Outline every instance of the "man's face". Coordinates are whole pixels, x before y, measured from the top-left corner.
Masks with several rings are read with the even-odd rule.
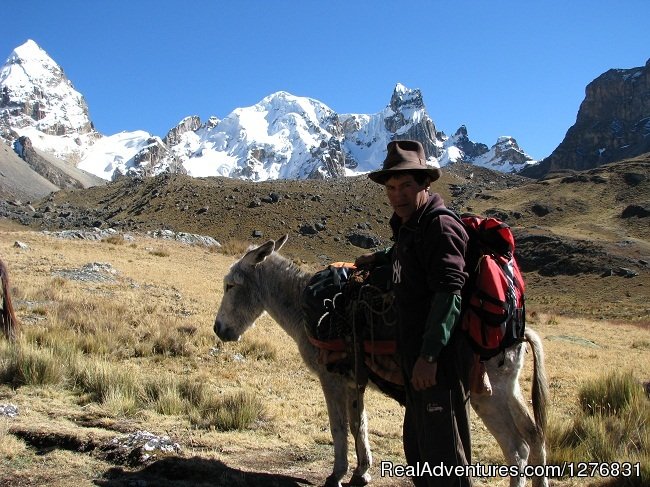
[[[398,174],[389,178],[385,183],[385,189],[391,206],[397,216],[401,218],[402,222],[406,222],[411,217],[415,211],[427,202],[428,198],[428,193],[429,181],[427,178],[422,186],[416,182],[412,174]]]

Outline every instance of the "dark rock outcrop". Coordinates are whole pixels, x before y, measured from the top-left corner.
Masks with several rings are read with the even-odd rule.
[[[598,245],[588,241],[550,235],[534,234],[522,229],[516,229],[515,234],[517,245],[517,260],[523,272],[537,272],[543,276],[590,274],[602,275],[610,270],[639,264],[634,261],[624,257],[611,254]]]
[[[465,125],[462,125],[456,132],[454,136],[456,140],[455,145],[461,150],[464,155],[464,161],[470,161],[475,158],[488,152],[489,150],[488,146],[482,143],[477,143],[473,142],[469,139],[467,129]]]
[[[58,187],[64,189],[83,188],[84,186],[80,181],[72,177],[67,173],[51,164],[33,148],[31,141],[28,137],[22,136],[14,144],[14,149],[18,156],[22,159],[37,173]]]
[[[575,124],[568,130],[564,139],[551,155],[538,164],[523,171],[522,175],[539,178],[551,172],[566,170],[583,170],[650,152],[650,59],[644,66],[628,69],[611,69],[594,80],[586,88],[586,95],[580,107]]]

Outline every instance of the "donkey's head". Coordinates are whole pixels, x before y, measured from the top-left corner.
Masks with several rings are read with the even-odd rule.
[[[256,270],[272,252],[277,251],[283,246],[289,236],[285,235],[276,241],[271,240],[255,248],[249,249],[246,254],[234,264],[224,278],[224,294],[215,320],[214,331],[222,341],[236,341],[255,321],[265,310],[262,299],[266,288],[271,284],[267,282],[260,282],[261,273]]]

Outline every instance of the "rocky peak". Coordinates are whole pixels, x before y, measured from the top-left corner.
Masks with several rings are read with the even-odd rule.
[[[411,110],[421,110],[425,109],[421,90],[417,89],[410,89],[406,87],[401,83],[397,83],[392,94],[389,105],[390,109],[396,113]]]
[[[146,145],[140,150],[126,166],[126,175],[139,177],[154,176],[164,173],[182,174],[186,174],[186,170],[183,167],[180,161],[167,147],[159,137],[152,137],[146,140]],[[115,180],[124,175],[121,169],[117,168],[113,174],[112,180]]]
[[[181,142],[181,138],[183,134],[196,131],[202,126],[200,117],[196,116],[189,116],[180,121],[179,124],[168,132],[163,141],[168,146],[176,145]]]
[[[470,140],[467,129],[465,125],[461,125],[454,135],[453,138],[453,145],[462,151],[463,156],[462,161],[468,162],[479,156],[483,155],[489,150],[486,144],[480,143],[476,143]]]
[[[582,170],[593,168],[608,163],[636,156],[650,151],[650,59],[643,66],[629,69],[611,69],[599,76],[586,87],[584,99],[580,106],[575,123],[567,132],[564,139],[551,155],[536,166],[526,170],[526,175],[533,177],[541,177],[550,172],[567,169]]]
[[[506,161],[510,164],[523,164],[533,159],[525,153],[518,145],[517,141],[513,137],[503,136],[498,138],[497,143],[493,146],[496,158],[500,160]]]
[[[442,142],[438,137],[434,122],[427,113],[420,89],[408,89],[399,82],[393,91],[384,122],[387,132],[394,134],[393,139],[409,139],[418,140],[422,142],[427,158],[439,158],[442,152],[441,148]]]
[[[204,126],[205,128],[210,129],[214,128],[215,127],[219,124],[220,120],[216,117],[215,116],[211,116],[207,121]]]
[[[51,57],[32,40],[29,40],[12,52],[0,70],[0,136],[10,141],[21,128],[32,127],[45,134],[58,136],[86,134],[95,131],[88,115],[88,108],[82,95],[76,91],[58,64],[53,61]]]

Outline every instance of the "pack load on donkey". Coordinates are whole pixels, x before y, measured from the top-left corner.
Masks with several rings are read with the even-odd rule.
[[[347,358],[331,365],[331,370],[348,371],[361,359],[374,361],[370,377],[382,390],[398,400],[402,398],[400,391],[402,382],[395,342],[395,312],[393,308],[389,266],[380,266],[370,269],[356,269],[353,264],[337,263],[316,273],[304,291],[302,301],[307,331],[310,341],[320,349],[338,353]],[[489,380],[483,373],[482,362],[489,360],[513,345],[523,340],[525,329],[524,281],[514,255],[514,237],[509,226],[496,218],[467,215],[460,217],[452,210],[438,208],[437,213],[452,216],[463,224],[469,236],[466,263],[469,276],[462,291],[462,304],[461,325],[475,353],[474,379],[474,392],[491,393]]]
[[[308,338],[312,344],[341,359],[328,363],[328,370],[346,374],[353,371],[358,382],[363,383],[368,377],[384,392],[400,402],[404,401],[401,375],[395,340],[396,313],[393,304],[393,294],[391,290],[391,274],[389,265],[367,268],[356,268],[352,263],[335,263],[314,274],[302,294],[302,305]],[[365,361],[372,361],[375,366],[370,369],[361,366]]]

